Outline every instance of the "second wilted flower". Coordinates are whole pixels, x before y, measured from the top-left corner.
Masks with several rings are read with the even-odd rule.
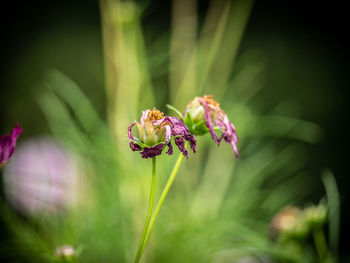
[[[154,108],[150,110],[143,111],[140,122],[133,122],[128,129],[128,136],[130,140],[130,148],[134,151],[141,151],[142,158],[152,158],[161,154],[167,144],[168,148],[167,154],[171,155],[173,152],[171,141],[172,137],[183,155],[188,158],[188,152],[185,147],[185,140],[189,142],[193,152],[196,152],[196,141],[193,135],[191,135],[188,129],[182,121],[175,117],[163,116],[165,115]],[[136,124],[139,136],[132,136],[132,129]]]
[[[235,128],[233,124],[228,118],[226,114],[220,107],[219,103],[213,99],[212,95],[206,95],[202,97],[195,97],[188,105],[183,115],[184,121],[187,126],[192,134],[197,135],[202,135],[209,132],[215,142],[219,145],[223,139],[232,146],[236,158],[238,158],[238,150],[236,144],[238,143],[238,139]],[[216,134],[215,130],[222,132],[219,138],[217,134]]]

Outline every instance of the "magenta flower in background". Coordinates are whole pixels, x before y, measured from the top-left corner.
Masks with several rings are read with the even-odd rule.
[[[143,111],[140,122],[133,122],[128,128],[128,136],[130,140],[130,148],[134,151],[141,151],[142,158],[152,158],[161,154],[166,145],[168,146],[167,154],[170,155],[173,153],[173,148],[171,142],[172,137],[175,143],[183,154],[188,158],[188,152],[185,146],[185,141],[188,141],[194,153],[196,152],[196,141],[193,135],[191,135],[188,129],[182,121],[175,117],[164,116],[164,114],[154,108],[150,110]],[[138,136],[132,136],[132,128],[136,125],[138,132]]]
[[[54,139],[46,137],[37,137],[23,141],[16,149],[16,153],[11,161],[11,165],[4,167],[3,180],[4,193],[8,202],[23,215],[39,215],[43,213],[52,213],[61,212],[77,204],[79,195],[84,192],[84,173],[80,169],[77,156],[66,147]],[[84,194],[84,202],[89,200]]]
[[[238,151],[237,147],[238,139],[236,132],[235,126],[229,120],[226,114],[220,107],[219,103],[213,99],[212,95],[206,95],[202,97],[195,97],[188,105],[184,114],[184,121],[189,128],[191,133],[197,135],[203,135],[209,131],[214,141],[219,145],[223,139],[232,146],[235,155],[238,160]],[[215,133],[215,129],[221,131],[221,135],[220,137]],[[213,121],[217,125],[214,129]]]
[[[21,133],[22,133],[22,129],[19,124],[16,124],[15,128],[11,131],[11,135],[6,134],[0,137],[0,167],[1,167],[10,159],[14,152],[16,144],[16,141]]]

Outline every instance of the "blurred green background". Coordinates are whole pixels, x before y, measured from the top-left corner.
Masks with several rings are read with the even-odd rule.
[[[282,206],[293,204],[303,206],[318,202],[326,194],[321,179],[323,168],[329,168],[334,174],[339,187],[342,208],[349,206],[348,182],[346,171],[347,137],[347,48],[344,9],[337,4],[324,6],[317,2],[292,2],[258,0],[250,5],[250,1],[233,1],[229,7],[225,1],[152,1],[120,2],[115,11],[107,8],[114,28],[108,24],[102,32],[101,13],[98,1],[66,1],[23,3],[10,3],[3,21],[0,103],[1,121],[0,134],[8,133],[17,121],[25,129],[17,144],[34,136],[51,134],[78,155],[86,177],[80,199],[87,201],[57,216],[25,216],[4,205],[1,215],[2,242],[0,251],[4,262],[54,262],[54,248],[67,243],[82,248],[80,262],[126,262],[132,260],[145,216],[150,176],[150,163],[129,150],[126,135],[127,124],[140,118],[141,110],[155,106],[168,113],[165,104],[170,103],[182,110],[193,96],[213,93],[238,130],[241,160],[236,162],[228,144],[217,148],[208,136],[199,139],[198,153],[185,162],[163,208],[144,258],[144,262],[236,262],[252,254],[262,262],[313,262],[306,259],[292,258],[293,250],[273,245],[268,239],[268,224]],[[158,195],[178,154],[176,150],[173,157],[160,156],[158,167]],[[340,229],[340,263],[348,257],[346,247],[349,213],[343,208]],[[104,46],[103,37],[112,43],[115,35],[116,47]],[[219,26],[227,11],[226,27]],[[197,47],[197,33],[202,40]],[[113,50],[104,58],[104,51]],[[2,204],[7,199],[2,193]]]

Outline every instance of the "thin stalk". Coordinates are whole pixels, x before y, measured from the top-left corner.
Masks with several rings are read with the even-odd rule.
[[[177,160],[169,178],[163,190],[159,200],[157,204],[149,226],[143,246],[143,248],[145,247],[148,241],[153,228],[158,215],[161,207],[173,183],[177,174],[183,159],[184,155],[180,152]]]
[[[328,249],[327,244],[324,233],[322,229],[315,229],[313,232],[313,236],[317,253],[321,262],[322,262],[327,258],[328,254]]]
[[[139,262],[140,259],[142,255],[145,245],[144,246],[145,240],[145,239],[149,224],[152,212],[153,205],[154,199],[155,188],[156,172],[156,157],[153,157],[152,160],[152,178],[150,195],[149,204],[146,220],[144,226],[144,227],[136,256],[134,262],[135,263]]]

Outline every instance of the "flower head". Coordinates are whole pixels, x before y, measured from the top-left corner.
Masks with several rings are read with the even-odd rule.
[[[321,204],[317,205],[319,206],[314,206],[314,205],[304,209],[304,216],[306,221],[312,229],[316,228],[320,228],[323,227],[323,226],[327,220],[327,209],[325,205]]]
[[[130,140],[130,148],[134,151],[141,151],[142,158],[152,158],[161,154],[165,146],[168,146],[167,154],[170,155],[174,152],[172,147],[171,139],[174,138],[175,143],[183,154],[188,158],[188,152],[185,147],[185,140],[189,142],[193,152],[196,152],[196,141],[193,135],[191,135],[188,129],[182,121],[175,117],[163,116],[165,115],[154,108],[150,110],[143,111],[140,122],[133,122],[128,129],[128,136]],[[132,128],[136,125],[138,132],[138,136],[132,136]]]
[[[234,125],[229,120],[226,114],[220,107],[219,103],[213,99],[213,95],[206,95],[202,97],[195,97],[188,105],[184,114],[184,119],[186,124],[189,128],[191,133],[197,135],[201,135],[209,132],[216,143],[220,145],[222,138],[231,145],[235,154],[236,158],[238,158],[238,150],[236,144],[238,143],[238,139]],[[219,138],[215,132],[216,129],[222,132]],[[217,125],[214,128],[213,122]]]
[[[76,252],[75,250],[72,246],[68,245],[64,245],[59,247],[55,250],[55,255],[59,258],[63,260],[65,261],[63,262],[70,262],[74,260],[72,259],[76,256]]]
[[[22,129],[19,124],[16,124],[15,128],[11,131],[11,135],[6,134],[0,137],[0,167],[1,167],[10,159],[14,152],[17,139],[22,132]]]
[[[294,206],[288,206],[281,209],[273,218],[270,224],[270,237],[274,240],[282,239],[280,240],[297,239],[303,239],[308,235],[309,231],[309,227],[305,220],[304,211],[298,207]]]

